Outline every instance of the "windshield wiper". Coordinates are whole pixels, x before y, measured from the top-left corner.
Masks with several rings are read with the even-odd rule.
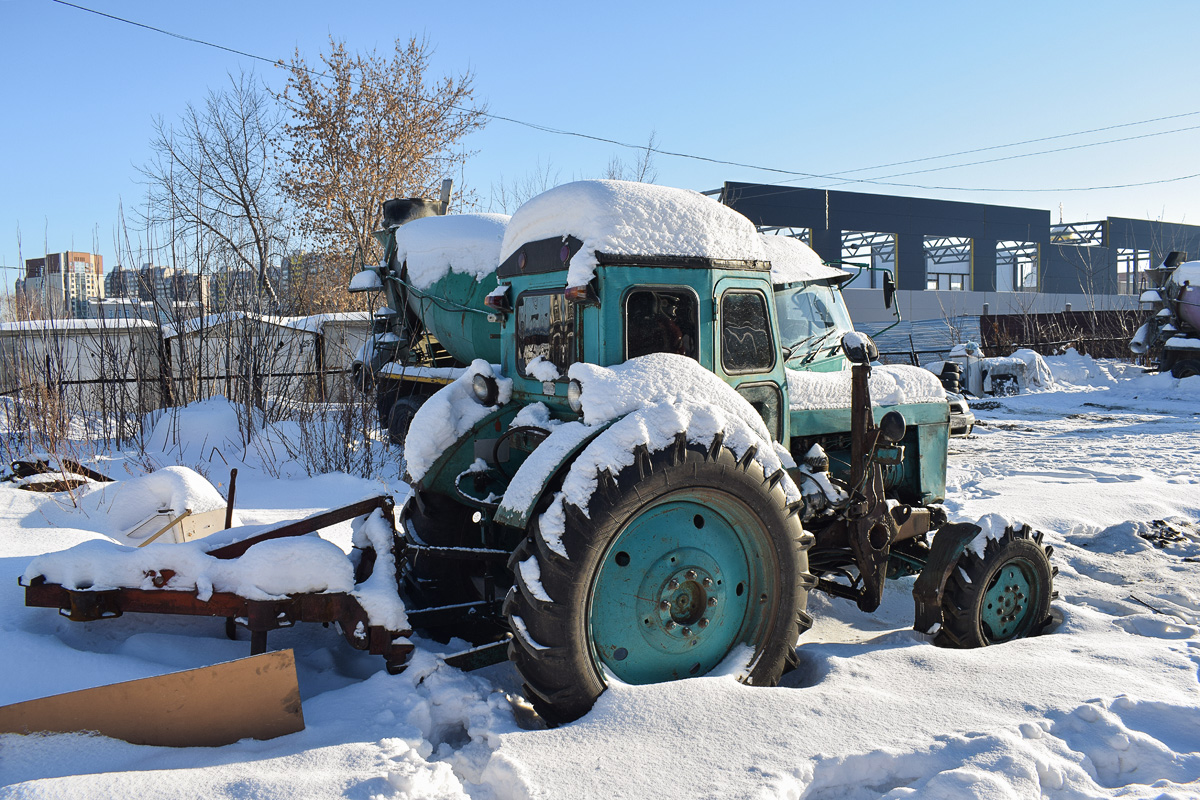
[[[810,334],[792,345],[782,348],[785,361],[790,359],[803,345],[812,339],[818,334]],[[828,335],[830,331],[826,331],[817,342],[822,340]]]
[[[814,342],[812,350],[804,358],[800,364],[806,365],[816,358],[820,351],[820,344],[839,329],[831,328],[824,333]]]

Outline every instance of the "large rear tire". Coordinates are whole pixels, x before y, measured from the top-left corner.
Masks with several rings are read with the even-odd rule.
[[[709,448],[687,443],[682,434],[672,447],[651,453],[644,450],[615,476],[603,471],[585,509],[564,501],[562,534],[544,513],[510,561],[516,583],[506,599],[505,612],[514,635],[509,652],[539,713],[552,724],[574,720],[587,712],[606,687],[609,675],[631,684],[650,684],[706,674],[726,663],[732,653],[743,652],[740,679],[751,685],[775,685],[799,636],[812,622],[804,610],[812,578],[807,573],[806,551],[813,539],[802,531],[797,507],[789,508],[779,472],[769,477],[752,457],[738,458],[717,439]]]

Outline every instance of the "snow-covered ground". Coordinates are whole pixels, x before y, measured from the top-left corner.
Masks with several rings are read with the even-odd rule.
[[[974,521],[990,514],[1031,524],[1055,547],[1059,622],[1049,635],[974,651],[941,650],[912,630],[911,578],[890,585],[879,613],[863,615],[849,602],[812,594],[809,607],[817,622],[797,646],[801,666],[772,689],[746,687],[725,676],[652,686],[613,686],[586,717],[555,730],[542,729],[520,697],[520,680],[507,664],[468,674],[438,664],[435,645],[422,641],[408,671],[397,677],[383,673],[381,659],[350,650],[334,631],[310,624],[270,634],[270,647],[295,649],[307,729],[285,737],[208,749],[156,749],[89,735],[0,736],[0,797],[279,798],[878,798],[1200,798],[1200,479],[1200,377],[1180,381],[1075,356],[1048,359],[1057,383],[1052,389],[972,406],[979,420],[973,438],[951,440],[948,508],[953,519]],[[16,579],[35,556],[105,536],[104,521],[63,507],[54,497],[0,489],[0,704],[229,660],[248,654],[248,642],[225,640],[221,621],[132,616],[86,624],[72,623],[45,609],[26,609]],[[241,462],[237,505],[247,524],[273,521],[405,486],[334,475],[281,481]],[[349,525],[326,534],[340,547],[349,548]],[[207,465],[215,484],[226,466]],[[206,466],[190,454],[186,466]]]

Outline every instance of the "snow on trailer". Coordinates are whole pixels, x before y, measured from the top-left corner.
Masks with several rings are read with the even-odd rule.
[[[267,632],[301,622],[338,623],[353,647],[382,655],[390,668],[399,668],[411,651],[408,622],[395,580],[393,502],[389,496],[373,497],[301,519],[270,525],[242,525],[232,507],[204,477],[184,467],[168,467],[145,476],[84,487],[76,500],[78,514],[106,520],[107,536],[34,558],[21,576],[28,606],[54,608],[73,621],[93,621],[135,612],[226,618],[226,634],[233,639],[236,624],[251,630],[251,654],[265,653]],[[353,519],[355,552],[351,558],[336,545],[313,534],[323,528]],[[224,519],[224,525],[214,524],[189,537],[181,531],[173,544],[159,536],[179,525],[186,517]]]

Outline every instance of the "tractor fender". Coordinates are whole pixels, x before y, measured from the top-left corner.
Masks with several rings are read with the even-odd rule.
[[[964,551],[983,529],[972,523],[955,523],[942,526],[933,538],[928,561],[914,584],[913,593],[916,611],[913,627],[917,632],[935,634],[943,622],[942,601],[946,584]]]
[[[430,490],[453,496],[454,478],[466,470],[479,457],[489,458],[491,444],[511,422],[520,408],[516,403],[495,407],[461,434],[453,443],[447,446],[419,478],[414,479],[410,474],[405,474],[404,479],[416,490]],[[415,417],[410,430],[416,422]]]
[[[524,530],[527,526],[541,500],[556,477],[573,462],[576,456],[616,420],[611,420],[601,424],[587,425],[578,421],[567,422],[557,426],[521,465],[510,482],[494,518],[494,522]]]

